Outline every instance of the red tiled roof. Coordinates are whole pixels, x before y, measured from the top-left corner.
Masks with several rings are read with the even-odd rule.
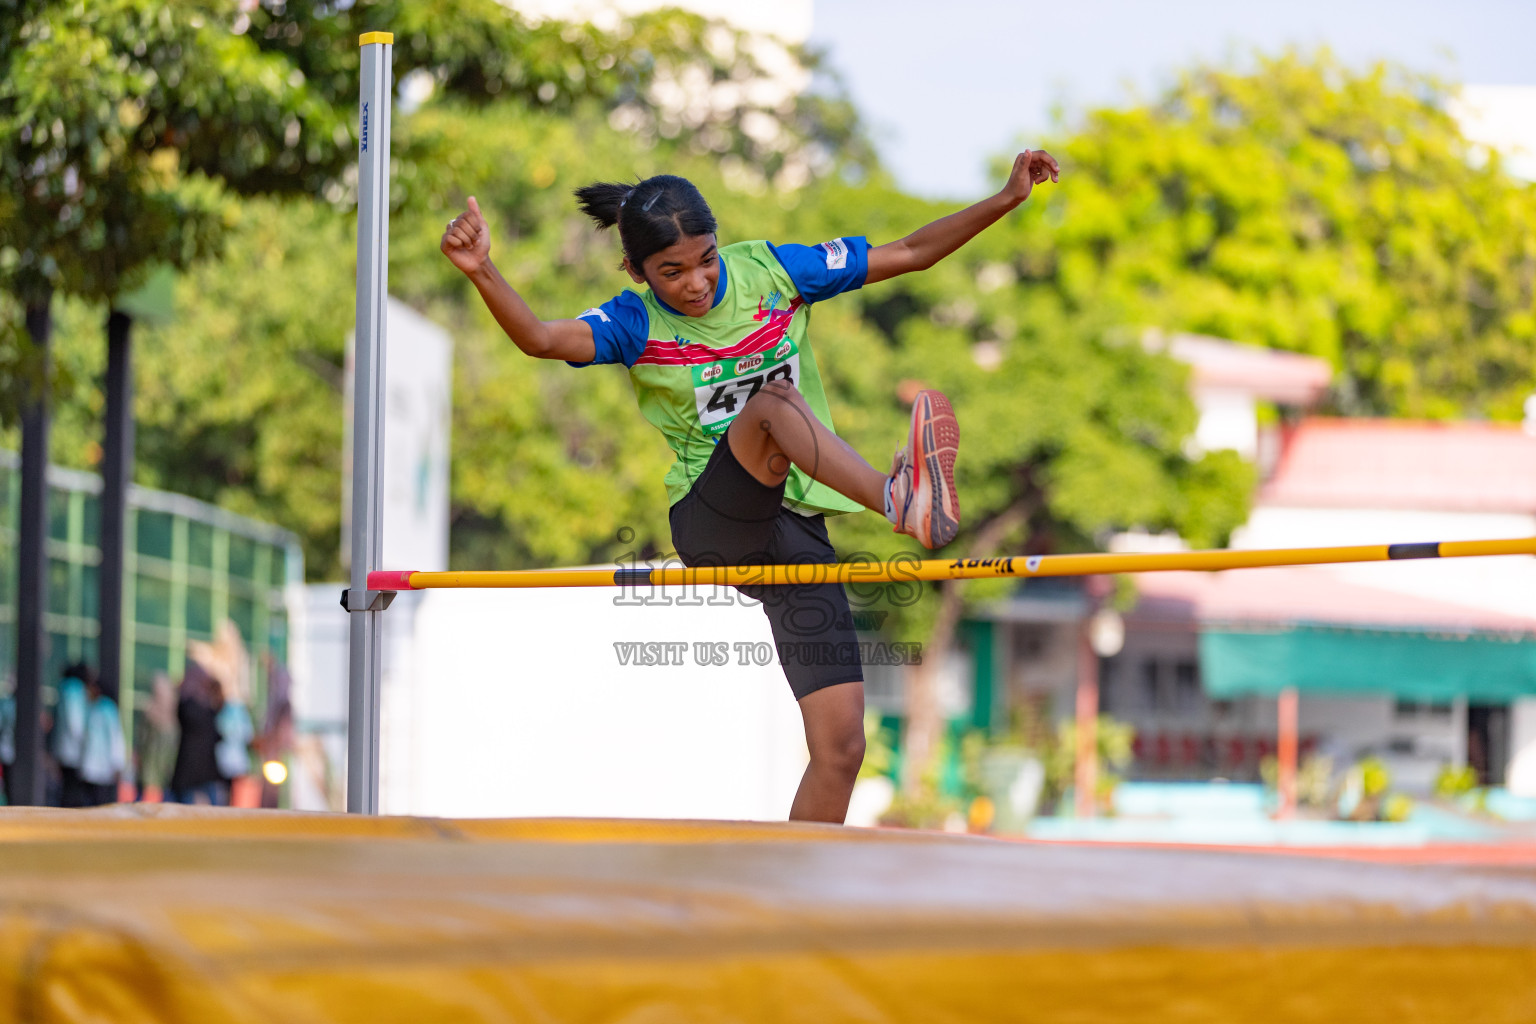
[[[1260,491],[1258,504],[1312,507],[1382,508],[1474,512],[1536,512],[1536,439],[1517,426],[1485,423],[1447,423],[1313,418],[1303,421],[1289,437],[1272,478]]]
[[[1268,626],[1314,624],[1454,633],[1486,632],[1536,634],[1536,619],[1343,582],[1326,570],[1312,567],[1278,567],[1213,573],[1185,572],[1144,573],[1136,579],[1140,600],[1128,618],[1140,624],[1242,624]]]
[[[1283,405],[1310,406],[1320,399],[1330,383],[1332,371],[1328,363],[1319,358],[1192,334],[1175,334],[1170,336],[1152,335],[1147,342],[1149,348],[1163,351],[1191,367],[1194,386],[1240,390]]]

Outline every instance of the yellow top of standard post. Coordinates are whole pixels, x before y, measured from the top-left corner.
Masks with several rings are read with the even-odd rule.
[[[393,36],[392,32],[374,31],[362,33],[359,38],[359,47],[371,44],[383,44],[392,45],[393,41]]]

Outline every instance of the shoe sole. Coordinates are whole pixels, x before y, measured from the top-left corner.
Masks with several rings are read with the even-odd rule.
[[[928,548],[939,548],[949,543],[958,532],[960,513],[953,475],[954,463],[958,452],[959,426],[948,399],[938,391],[927,390],[920,392],[914,407],[909,451],[918,470],[918,487],[926,486],[931,499]]]

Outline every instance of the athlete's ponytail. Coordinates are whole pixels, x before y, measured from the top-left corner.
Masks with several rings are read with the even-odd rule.
[[[638,269],[649,256],[676,243],[680,237],[712,234],[718,229],[715,218],[699,190],[689,180],[673,175],[658,175],[632,185],[610,182],[597,182],[574,190],[580,209],[602,228],[617,225],[625,254]]]
[[[602,228],[610,227],[617,223],[626,196],[633,191],[634,186],[613,182],[596,182],[574,190],[582,212],[590,217]]]

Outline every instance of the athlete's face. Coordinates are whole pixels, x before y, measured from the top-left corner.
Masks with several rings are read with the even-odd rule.
[[[703,316],[711,309],[719,279],[720,267],[715,235],[682,236],[676,243],[648,257],[637,274],[636,268],[626,258],[625,265],[635,283],[647,283],[659,298],[672,308],[689,316]]]

